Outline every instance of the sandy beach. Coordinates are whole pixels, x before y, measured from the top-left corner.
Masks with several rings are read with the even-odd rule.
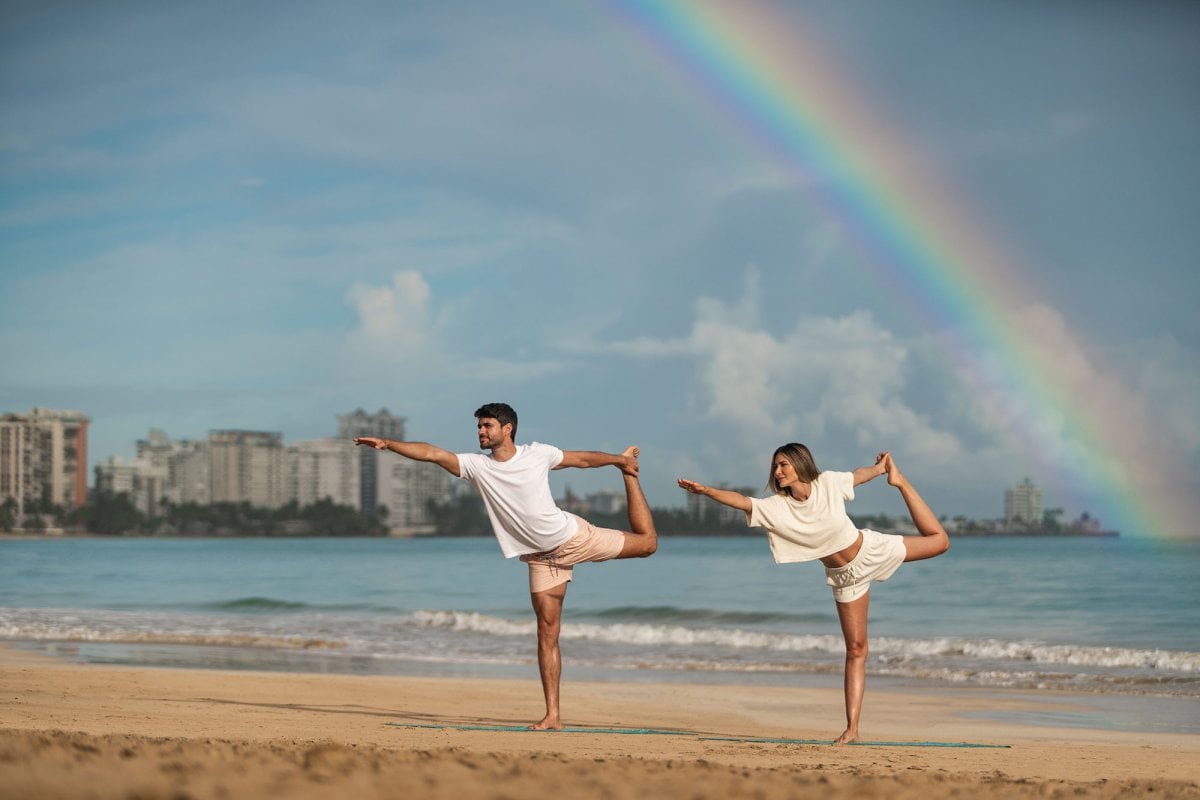
[[[800,744],[734,741],[749,738],[826,739],[840,731],[840,693],[829,689],[566,681],[563,702],[568,726],[613,729],[653,728],[665,734],[551,733],[455,729],[465,725],[521,725],[541,715],[537,680],[480,680],[130,668],[69,664],[15,649],[0,647],[0,798],[427,797],[431,798],[570,797],[879,797],[910,798],[989,797],[1200,797],[1200,737],[1051,728],[994,721],[1032,701],[995,692],[910,693],[869,691],[863,735],[877,741],[930,741],[1009,745],[989,748]]]

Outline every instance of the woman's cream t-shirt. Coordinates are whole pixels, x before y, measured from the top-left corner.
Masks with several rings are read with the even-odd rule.
[[[775,563],[789,563],[819,559],[838,552],[852,545],[857,540],[858,530],[845,510],[845,502],[855,499],[853,473],[824,471],[820,473],[812,484],[809,498],[801,502],[785,494],[777,494],[764,498],[751,498],[752,509],[746,514],[748,527],[765,527]]]

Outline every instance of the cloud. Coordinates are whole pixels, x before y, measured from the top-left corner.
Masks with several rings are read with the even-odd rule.
[[[395,273],[390,285],[378,286],[354,283],[347,294],[358,315],[359,327],[351,336],[352,344],[358,348],[374,351],[385,348],[395,354],[419,356],[428,350],[431,341],[437,332],[431,324],[429,285],[417,271],[404,270]]]
[[[694,400],[697,412],[736,429],[750,449],[758,450],[791,439],[844,438],[848,434],[863,447],[895,447],[922,458],[943,460],[958,457],[963,448],[955,436],[936,427],[905,403],[901,395],[908,389],[909,352],[905,345],[881,326],[867,310],[840,317],[800,315],[790,329],[779,335],[763,328],[758,274],[751,270],[746,279],[745,294],[734,304],[713,298],[698,299],[692,329],[686,337],[656,341],[645,337],[615,345],[619,352],[642,358],[685,357],[695,362],[699,391]]]
[[[445,385],[469,382],[516,382],[547,375],[565,369],[566,363],[555,357],[516,359],[492,351],[492,343],[479,332],[486,330],[486,321],[470,318],[464,312],[465,305],[438,307],[431,285],[421,271],[407,269],[396,271],[388,284],[378,285],[355,282],[345,295],[357,314],[356,327],[346,335],[344,362],[350,370],[352,379],[385,388]]]

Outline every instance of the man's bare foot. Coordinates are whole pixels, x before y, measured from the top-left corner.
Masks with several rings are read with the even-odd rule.
[[[528,730],[562,730],[563,726],[560,719],[556,716],[552,717],[548,715],[540,721],[528,726]]]
[[[622,452],[625,462],[619,467],[623,473],[632,477],[638,477],[639,471],[639,467],[638,458],[640,454],[640,447],[630,445]]]
[[[852,731],[849,727],[843,734],[832,743],[836,745],[853,744],[859,741],[859,735],[857,730]]]
[[[893,460],[890,452],[884,454],[882,462],[888,477],[888,484],[898,488],[907,484],[907,480]]]

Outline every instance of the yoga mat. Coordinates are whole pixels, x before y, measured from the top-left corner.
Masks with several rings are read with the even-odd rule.
[[[833,745],[831,740],[800,739],[765,737],[704,736],[688,731],[645,728],[613,728],[565,727],[558,731],[534,731],[523,725],[433,724],[388,722],[385,726],[413,728],[473,731],[544,733],[585,733],[602,734],[695,736],[704,741],[719,741],[745,743],[765,743],[819,745]],[[959,742],[917,741],[857,741],[851,746],[933,747],[956,748],[1010,748],[1011,745]]]
[[[696,734],[684,731],[654,729],[646,728],[602,728],[580,727],[565,727],[556,731],[548,731],[532,730],[522,725],[460,725],[401,723],[391,722],[384,725],[396,727],[474,731],[522,732],[535,733],[586,733],[609,734],[695,736]]]
[[[1010,748],[1011,745],[959,742],[919,741],[857,741],[849,746],[928,747],[965,748]],[[817,745],[833,745],[831,740],[798,739],[766,737],[728,737],[700,736],[700,740],[711,741],[722,741],[746,743],[771,743]]]

